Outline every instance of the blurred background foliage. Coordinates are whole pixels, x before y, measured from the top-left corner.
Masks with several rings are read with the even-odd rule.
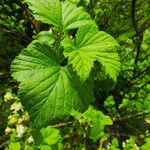
[[[112,150],[116,150],[124,147],[124,149],[137,149],[133,146],[136,142],[138,146],[144,145],[140,149],[147,150],[150,145],[149,135],[150,123],[150,18],[150,4],[148,0],[94,0],[69,0],[77,5],[85,8],[86,10],[96,22],[99,27],[99,29],[105,31],[113,36],[117,40],[120,45],[119,53],[122,66],[122,70],[118,78],[117,83],[114,83],[103,75],[99,74],[97,78],[100,82],[95,81],[95,88],[96,90],[95,95],[97,99],[95,104],[97,108],[106,114],[109,115],[114,122],[112,126],[106,129],[110,136],[109,143],[102,140],[93,147],[99,147],[99,150],[103,147]],[[10,108],[11,106],[17,99],[6,103],[4,100],[4,95],[11,93],[16,94],[18,89],[17,83],[11,78],[10,67],[11,62],[18,54],[22,48],[27,46],[35,37],[40,31],[51,28],[47,25],[37,21],[33,18],[29,9],[26,3],[22,4],[22,0],[1,0],[0,3],[0,138],[0,149],[10,137],[4,133],[9,123],[7,118],[12,114]],[[75,141],[80,142],[80,139],[76,138],[76,139],[68,133],[68,134],[72,139],[63,140],[68,144],[65,145],[67,149],[71,140],[74,140],[73,145],[75,148],[80,149]],[[89,141],[85,145],[91,143]],[[119,146],[121,142],[123,146]],[[69,132],[68,129],[63,129]],[[63,134],[66,131],[62,131]]]

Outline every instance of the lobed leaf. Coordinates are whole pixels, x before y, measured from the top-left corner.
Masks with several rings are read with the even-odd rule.
[[[27,47],[28,48],[23,49],[20,55],[16,57],[16,58],[12,63],[11,67],[11,71],[13,72],[12,76],[19,81],[22,81],[28,77],[32,76],[33,75],[41,69],[47,68],[47,67],[59,65],[58,64],[57,58],[55,53],[50,47],[43,43],[34,42]]]
[[[33,12],[33,14],[35,18],[36,19],[43,22],[44,23],[51,24],[57,27],[60,27],[62,22],[62,5],[59,0],[43,0],[45,1],[41,0],[25,0],[25,3],[26,1],[29,5],[29,7]]]
[[[50,126],[45,127],[47,128],[43,128],[42,127],[41,132],[43,139],[43,143],[45,144],[52,145],[56,144],[61,141],[61,138],[60,133],[58,129],[51,128]]]
[[[36,127],[41,127],[48,124],[53,122],[58,119],[61,119],[69,113],[73,109],[79,110],[81,111],[87,108],[88,106],[94,98],[93,93],[91,86],[87,83],[81,84],[77,77],[72,73],[70,69],[66,67],[62,67],[57,64],[57,60],[54,56],[55,53],[47,46],[41,43],[33,42],[27,48],[23,50],[20,54],[14,61],[12,65],[13,76],[19,81],[21,81],[19,88],[19,98],[21,99],[22,103],[25,108],[29,113],[31,118],[32,125]]]
[[[62,4],[62,25],[64,30],[78,28],[84,25],[89,24],[95,24],[94,21],[92,21],[89,14],[85,11],[84,11],[82,7],[78,7],[74,4],[68,1],[64,2]]]
[[[59,0],[44,0],[46,1],[40,0],[24,0],[29,4],[29,8],[33,11],[34,17],[38,20],[51,25],[51,24],[56,27],[62,30],[63,31],[65,30],[77,28],[83,25],[88,24],[94,23],[91,19],[89,14],[85,11],[84,11],[82,7],[78,7],[74,4],[68,1],[64,2],[60,2]]]
[[[64,48],[64,53],[65,57],[68,57],[69,64],[72,64],[73,68],[77,73],[80,76],[81,80],[85,81],[88,77],[92,67],[93,67],[94,61],[97,61],[101,63],[105,70],[106,74],[108,74],[112,79],[116,80],[118,74],[120,70],[120,64],[119,57],[116,50],[118,46],[118,44],[114,38],[108,34],[102,31],[99,32],[95,26],[96,25],[86,25],[79,28],[79,29],[74,40],[68,39],[69,38],[62,40],[62,44]]]

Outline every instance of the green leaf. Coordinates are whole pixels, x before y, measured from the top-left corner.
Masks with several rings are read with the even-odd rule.
[[[21,146],[20,142],[16,142],[16,143],[11,142],[9,145],[9,149],[12,150],[21,150]]]
[[[33,44],[31,44],[26,48],[28,49],[23,49],[20,55],[16,57],[16,58],[12,63],[11,71],[13,72],[12,76],[19,81],[21,81],[27,78],[28,77],[32,76],[41,69],[48,68],[46,67],[56,66],[58,65],[55,52],[51,49],[50,48],[50,47],[45,44],[41,44],[37,42],[33,42]]]
[[[36,148],[31,146],[27,145],[26,145],[24,148],[24,150],[34,150]]]
[[[46,1],[40,0],[24,0],[29,4],[29,8],[33,11],[34,16],[36,19],[45,23],[51,24],[60,29],[64,31],[64,30],[77,28],[83,25],[93,23],[88,13],[84,11],[82,7],[78,7],[74,4],[68,1],[64,2],[60,2],[59,0],[44,0]]]
[[[85,11],[84,11],[82,7],[78,7],[75,5],[67,1],[63,3],[62,4],[62,23],[64,31],[66,29],[72,29],[80,27],[87,24],[95,24],[91,19],[89,14]]]
[[[146,143],[143,145],[142,145],[140,149],[143,150],[149,150],[150,148],[150,138],[146,138],[145,141]]]
[[[119,142],[117,138],[113,138],[111,144],[108,149],[109,150],[120,150],[119,147]]]
[[[52,147],[48,145],[41,145],[37,147],[41,150],[52,150]]]
[[[83,114],[84,116],[84,118],[86,118],[91,128],[90,131],[90,138],[95,142],[101,137],[104,135],[104,127],[107,125],[112,125],[112,121],[109,116],[105,115],[101,112],[96,110],[91,106],[90,106],[87,111]]]
[[[76,4],[77,4],[82,0],[69,0],[72,2]]]
[[[109,116],[105,115],[100,111],[96,110],[91,106],[89,106],[89,107],[84,113],[80,113],[76,111],[73,110],[71,113],[71,115],[76,119],[81,121],[79,122],[87,122],[90,127],[90,135],[89,135],[91,139],[95,142],[101,137],[104,135],[104,127],[107,125],[112,125],[112,121]]]
[[[85,3],[87,6],[90,2],[90,0],[69,0],[72,2],[76,4],[80,4],[81,5]]]
[[[135,31],[132,29],[130,29],[130,30],[126,32],[121,34],[121,35],[117,37],[117,41],[122,42],[120,41],[125,41],[130,38],[132,38],[133,35],[134,37]]]
[[[94,99],[93,92],[91,84],[87,83],[81,84],[79,80],[75,74],[68,68],[59,66],[57,63],[56,57],[54,57],[54,52],[47,46],[34,42],[21,52],[21,54],[13,61],[12,66],[13,75],[18,81],[22,81],[19,87],[19,97],[21,100],[23,105],[30,115],[32,125],[38,127],[52,123],[58,119],[63,119],[72,109],[81,110],[79,111],[85,110],[88,106]]]
[[[41,0],[25,0],[29,5],[29,7],[33,12],[35,19],[36,19],[43,22],[44,23],[51,24],[57,27],[60,27],[62,23],[62,5],[59,0],[43,0],[45,1]]]
[[[114,38],[108,34],[102,31],[99,32],[95,25],[86,25],[81,27],[78,31],[76,35],[76,38],[73,40],[67,38],[62,41],[62,45],[63,45],[65,50],[64,53],[65,57],[68,57],[69,61],[69,64],[72,64],[74,69],[83,81],[84,81],[88,78],[89,74],[90,73],[94,63],[94,61],[97,61],[101,63],[104,68],[105,72],[113,79],[116,80],[118,74],[120,70],[120,66],[119,57],[116,51],[118,44]]]
[[[36,36],[37,40],[46,44],[49,45],[53,44],[55,41],[55,39],[53,33],[50,31],[43,31],[41,32]]]
[[[41,145],[43,141],[42,132],[41,134],[40,130],[32,130],[32,135],[36,146]]]
[[[60,141],[61,140],[60,133],[58,129],[51,128],[49,125],[48,127],[44,128],[41,129],[41,131],[43,138],[44,144],[53,145]]]

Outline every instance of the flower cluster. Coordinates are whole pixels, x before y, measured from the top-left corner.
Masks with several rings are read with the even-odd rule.
[[[28,127],[26,125],[29,121],[29,116],[27,112],[25,111],[24,110],[22,105],[19,99],[14,95],[10,92],[7,92],[4,96],[4,100],[6,103],[9,102],[11,103],[10,109],[11,113],[8,117],[8,125],[5,130],[5,134],[10,136],[15,134],[17,138],[22,138],[28,131]],[[30,136],[29,142],[31,143],[31,138]]]

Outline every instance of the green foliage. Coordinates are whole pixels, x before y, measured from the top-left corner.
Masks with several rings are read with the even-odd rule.
[[[52,129],[50,126],[42,129],[41,128],[42,137],[43,135],[43,140],[45,144],[52,145],[56,144],[59,140],[60,139],[59,130],[55,129]]]
[[[116,110],[114,97],[111,95],[109,96],[108,96],[106,100],[104,102],[104,106],[106,109],[110,114],[111,115],[116,115],[117,110]]]
[[[40,149],[47,150],[59,150],[63,149],[70,150],[138,150],[149,150],[150,126],[150,80],[149,76],[150,72],[150,43],[149,0],[140,1],[112,0],[27,0],[23,3],[19,0],[1,0],[0,5],[0,64],[0,149],[4,149],[8,150],[15,149],[36,150]],[[12,73],[14,80],[10,77],[10,62],[18,55],[12,63]],[[19,87],[19,96],[16,96]],[[19,50],[27,46],[21,51]]]
[[[90,0],[69,0],[72,2],[76,4],[86,4],[86,5],[90,4]]]
[[[50,31],[41,31],[36,37],[37,40],[46,44],[49,45],[53,44],[55,41],[53,33]]]
[[[96,110],[91,106],[89,106],[89,107],[83,114],[76,111],[72,111],[71,114],[73,117],[79,121],[81,125],[87,123],[90,128],[89,131],[89,136],[95,143],[100,137],[104,136],[104,127],[107,125],[112,125],[112,121],[109,116],[105,115],[101,112],[97,110]]]
[[[81,85],[81,84],[77,77],[73,73],[69,71],[69,68],[59,66],[57,62],[55,53],[48,47],[44,44],[40,44],[35,42],[28,46],[28,48],[23,50],[21,54],[15,60],[12,64],[12,71],[14,72],[13,76],[22,82],[20,86],[19,95],[25,108],[29,111],[33,124],[37,127],[49,124],[49,123],[57,119],[55,118],[63,118],[67,114],[73,109],[84,110],[88,106],[90,102],[93,98],[92,90],[90,87],[89,83],[85,83]],[[21,65],[24,64],[24,67]]]
[[[77,8],[76,5],[73,4],[68,1],[64,2],[60,2],[59,0],[51,0],[43,2],[42,0],[27,0],[24,2],[28,2],[30,7],[29,7],[33,12],[36,19],[41,21],[44,23],[52,24],[53,26],[57,28],[61,31],[64,31],[68,29],[72,29],[77,28],[81,26],[86,24],[93,23],[90,18],[89,14],[87,13],[80,7]]]
[[[8,125],[6,129],[5,128],[5,132],[8,137],[9,134],[10,138],[9,143],[7,148],[5,149],[11,150],[31,149],[46,149],[44,148],[51,149],[56,149],[60,150],[62,149],[62,145],[61,143],[62,139],[59,130],[48,126],[39,130],[33,129],[34,128],[29,128],[28,124],[29,120],[29,116],[27,112],[24,110],[22,105],[21,104],[19,99],[11,93],[7,93],[5,96],[5,99],[4,99],[6,103],[12,102],[10,109],[11,113],[8,117]],[[23,144],[22,141],[22,140],[24,140]]]
[[[141,150],[149,150],[150,148],[150,138],[146,138],[145,141],[146,143],[145,144],[141,146]]]
[[[113,138],[111,144],[110,144],[107,146],[107,150],[119,150],[119,143],[117,138]]]
[[[124,144],[121,145],[123,145],[123,149],[126,150],[131,150],[129,149],[135,150],[139,149],[137,145],[134,137],[130,137],[130,139],[129,140],[125,140],[127,141],[122,143]]]
[[[115,80],[116,80],[118,74],[120,69],[120,64],[118,55],[116,51],[116,47],[118,46],[117,42],[109,35],[102,31],[98,32],[97,28],[93,25],[85,25],[87,26],[82,26],[78,31],[76,35],[76,37],[74,41],[68,39],[64,39],[63,43],[64,49],[64,53],[65,57],[68,57],[69,64],[72,64],[74,69],[83,81],[85,81],[88,77],[94,64],[94,61],[97,61],[101,63],[104,67],[105,71],[109,76]]]
[[[9,149],[14,150],[21,150],[21,147],[19,142],[15,142],[17,143],[10,143],[9,145]]]
[[[14,28],[19,31],[24,31],[25,29],[24,24],[25,26],[25,20],[23,16],[22,15],[23,10],[22,9],[22,0],[10,1],[12,0],[7,0],[7,3],[5,0],[1,0],[0,5],[0,26],[4,28],[5,29],[14,29]]]
[[[94,25],[88,24],[92,22],[91,21],[86,22],[87,17],[90,20],[89,15],[85,12],[71,3],[67,2],[60,3],[59,1],[46,2],[49,9],[46,7],[46,4],[41,1],[29,1],[30,7],[34,12],[35,17],[41,21],[51,24],[62,29],[60,35],[62,35],[64,30],[75,28],[81,26],[76,34],[76,38],[72,41],[67,38],[63,39],[63,36],[58,38],[63,41],[61,42],[55,40],[54,48],[45,44],[42,37],[42,43],[37,40],[33,42],[25,49],[23,49],[19,56],[13,61],[12,66],[13,77],[21,82],[19,89],[19,96],[25,108],[29,112],[33,126],[40,127],[46,125],[64,117],[73,109],[80,111],[84,111],[94,99],[91,81],[86,80],[89,76],[94,61],[98,61],[104,66],[106,74],[107,74],[115,80],[116,80],[119,70],[120,64],[118,55],[116,51],[117,43],[112,37],[104,32],[99,32],[95,24]],[[64,53],[65,57],[69,57],[68,65],[61,66],[64,57],[62,54],[63,51],[59,43],[63,43],[62,44],[64,48]],[[69,64],[73,64],[73,69],[77,72],[77,76],[73,71]],[[79,81],[78,74],[84,83]],[[72,11],[70,15],[66,15],[71,11]],[[62,8],[62,13],[57,9],[61,10]],[[81,14],[77,17],[78,13]],[[54,12],[58,12],[54,15]],[[53,20],[58,21],[54,22]],[[49,10],[53,12],[49,12]],[[52,36],[56,37],[56,35]],[[53,43],[54,41],[50,42]],[[63,58],[60,60],[58,59]]]
[[[62,148],[61,139],[60,135],[59,130],[51,128],[49,125],[48,127],[44,128],[41,129],[42,139],[43,139],[41,143],[38,147],[38,148],[42,150],[44,149],[48,149],[46,148],[51,149],[56,149],[61,150]]]

